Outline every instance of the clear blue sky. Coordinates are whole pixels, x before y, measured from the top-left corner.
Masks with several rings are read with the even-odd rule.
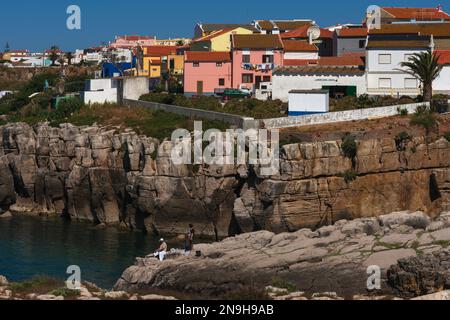
[[[18,2],[12,1],[2,1],[0,13],[0,51],[3,51],[5,44],[9,42],[12,49],[29,49],[35,51],[40,51],[54,44],[58,45],[64,50],[72,50],[78,48],[84,48],[112,40],[115,35],[128,34],[155,35],[159,38],[176,37],[192,37],[194,27],[197,22],[236,23],[246,23],[256,19],[281,19],[308,18],[317,21],[321,27],[338,23],[360,23],[367,7],[372,4],[388,6],[417,7],[435,7],[439,4],[443,5],[445,11],[450,12],[450,0],[391,0],[387,1],[363,0],[320,0],[316,1],[288,0],[273,0],[269,1],[259,0],[183,0],[161,1],[139,0],[122,1],[110,0],[23,0]],[[82,12],[82,31],[69,31],[66,27],[66,10],[69,4],[80,5]]]

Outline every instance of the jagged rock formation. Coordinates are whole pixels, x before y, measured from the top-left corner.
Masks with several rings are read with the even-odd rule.
[[[433,294],[450,288],[450,251],[446,250],[442,250],[419,257],[412,257],[399,260],[398,264],[391,267],[388,272],[388,278],[391,285],[399,294],[407,297]]]
[[[274,232],[295,231],[305,227],[316,228],[343,219],[378,216],[384,213],[405,210],[426,212],[432,217],[441,210],[446,210],[449,202],[450,170],[450,144],[444,138],[430,144],[420,137],[399,144],[395,139],[364,140],[358,142],[358,153],[356,159],[349,159],[342,154],[341,141],[306,143],[283,146],[281,154],[281,170],[278,176],[260,177],[258,167],[232,166],[174,166],[170,160],[171,142],[160,143],[154,139],[142,136],[131,131],[121,132],[95,126],[79,128],[67,124],[55,129],[47,125],[29,126],[20,122],[0,127],[0,210],[33,214],[62,215],[73,219],[108,224],[122,223],[131,228],[178,234],[184,232],[188,223],[194,223],[199,233],[220,238],[244,232],[266,230]],[[350,180],[344,176],[345,171],[354,177]]]
[[[219,297],[230,292],[254,285],[264,287],[273,284],[275,278],[278,283],[284,283],[310,295],[317,292],[336,292],[339,296],[347,298],[368,293],[368,266],[378,266],[382,270],[382,289],[372,293],[378,295],[393,294],[391,287],[387,285],[386,272],[390,266],[396,264],[399,259],[418,256],[442,250],[450,245],[450,213],[444,214],[433,224],[425,213],[400,212],[376,218],[365,218],[352,221],[341,220],[333,226],[326,226],[315,231],[305,229],[292,233],[275,234],[267,231],[246,234],[227,239],[219,243],[195,245],[195,250],[202,252],[202,257],[196,257],[193,253],[190,257],[176,256],[161,263],[152,257],[138,258],[136,264],[126,270],[115,286],[115,290],[174,290],[207,297]],[[439,223],[439,230],[435,229]]]

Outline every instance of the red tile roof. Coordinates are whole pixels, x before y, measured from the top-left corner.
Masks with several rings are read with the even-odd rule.
[[[282,39],[303,38],[305,39],[309,37],[308,36],[307,32],[311,25],[306,25],[291,31],[284,33],[280,34]],[[329,38],[333,38],[333,32],[327,29],[321,29],[321,33],[320,38],[322,39]]]
[[[185,54],[185,61],[188,62],[226,62],[231,61],[231,53],[229,52],[202,52],[186,51]]]
[[[382,7],[382,9],[395,18],[400,19],[405,19],[428,20],[439,20],[441,19],[450,20],[450,15],[443,11],[438,8],[402,8],[386,7]]]
[[[428,23],[406,24],[383,24],[380,29],[373,29],[368,32],[372,35],[381,34],[393,34],[400,35],[411,34],[423,36],[429,36],[433,35],[436,37],[450,37],[450,23],[446,22],[447,23]]]
[[[438,60],[440,64],[450,65],[450,50],[436,50],[435,52],[438,57]]]
[[[283,43],[285,52],[316,52],[318,51],[318,47],[314,44],[308,44],[310,43],[304,40],[283,40]]]
[[[146,56],[165,56],[169,55],[176,54],[178,46],[147,46],[143,48],[146,48],[147,52],[146,51]]]
[[[337,31],[338,36],[342,38],[362,37],[366,37],[368,35],[368,31],[367,28],[361,27],[363,28],[345,28],[338,30]]]
[[[313,65],[326,66],[358,66],[360,67],[365,65],[364,59],[365,60],[364,56],[360,55],[352,54],[348,54],[350,55],[345,55],[337,57],[321,57],[317,60],[284,60],[284,66],[309,66]]]
[[[233,48],[238,49],[253,49],[257,50],[268,49],[283,49],[283,44],[279,35],[255,34],[250,35],[233,35],[232,40],[233,44]]]

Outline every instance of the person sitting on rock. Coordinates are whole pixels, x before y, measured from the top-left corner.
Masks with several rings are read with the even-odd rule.
[[[164,239],[160,239],[160,245],[156,252],[154,253],[154,257],[158,257],[161,262],[164,261],[165,257],[167,253],[168,246]]]

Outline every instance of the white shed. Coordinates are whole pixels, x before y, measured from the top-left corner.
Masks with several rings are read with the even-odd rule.
[[[289,93],[289,116],[299,116],[311,114],[325,113],[329,113],[329,92],[326,90],[291,90]]]

